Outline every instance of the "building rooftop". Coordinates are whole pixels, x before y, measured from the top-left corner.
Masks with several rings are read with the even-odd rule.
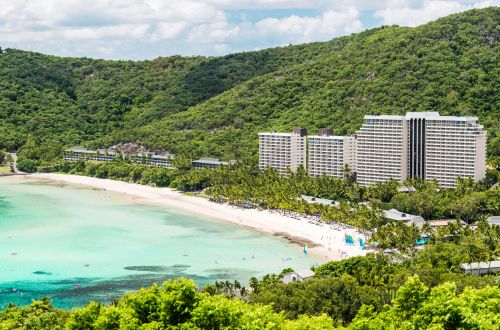
[[[116,151],[112,149],[99,149],[96,151],[100,154],[109,155],[115,155],[116,153]]]
[[[400,120],[407,119],[405,120],[416,119],[421,119],[419,118],[430,120],[430,119],[434,120],[451,121],[465,121],[463,122],[469,121],[474,122],[479,121],[477,117],[453,116],[442,116],[437,112],[408,112],[404,115],[365,115],[363,119],[381,119]]]
[[[437,112],[410,112],[406,113],[406,119],[420,119],[418,118],[437,120],[441,120],[446,121],[444,120],[459,121],[476,121],[479,119],[476,117],[452,116],[442,116]]]
[[[293,133],[277,132],[259,132],[258,135],[265,135],[282,136],[290,136],[294,135]]]
[[[262,132],[258,133],[259,137],[261,135],[283,136],[299,136],[303,137],[307,136],[307,131],[305,128],[301,128],[298,127],[294,128],[293,128],[292,132],[286,132],[288,133],[281,132],[277,132],[273,131],[269,132]]]
[[[96,153],[96,151],[87,149],[88,148],[82,147],[72,147],[68,149],[66,149],[66,152],[71,152],[88,153]]]
[[[408,119],[427,118],[431,118],[440,117],[439,112],[407,112],[405,116],[407,120]]]
[[[300,197],[308,203],[315,203],[325,205],[333,206],[337,206],[339,203],[333,200],[325,199],[312,196],[304,195],[300,195],[302,196]]]
[[[300,270],[294,271],[297,275],[304,279],[307,278],[311,277],[315,275],[314,271],[313,271],[309,269],[304,269]]]
[[[493,268],[500,268],[500,260],[495,260],[497,261],[485,262],[465,263],[461,264],[460,267],[463,270],[485,270]]]
[[[194,163],[210,164],[217,165],[224,165],[233,164],[237,162],[235,160],[223,161],[219,160],[221,159],[211,158],[201,158],[199,159],[191,161]]]
[[[146,153],[138,153],[134,156],[141,157],[149,157],[159,159],[171,159],[175,157],[175,155],[173,154],[167,153],[159,154],[144,152]]]
[[[487,220],[488,224],[493,225],[500,225],[500,216],[490,216]]]
[[[90,150],[84,147],[72,147],[68,149],[66,149],[66,152],[86,153],[91,154],[95,154],[97,153],[102,154],[115,155],[116,153],[117,152],[113,149],[106,149]]]
[[[458,220],[454,219],[440,219],[438,220],[428,220],[429,225],[435,227],[448,226],[446,225],[454,223]],[[466,225],[467,224],[463,221],[460,221],[461,226],[462,225]]]
[[[173,154],[154,154],[150,157],[154,158],[159,159],[172,159],[176,156]]]
[[[312,138],[326,139],[339,140],[343,140],[347,138],[351,138],[354,136],[337,136],[331,135],[327,136],[323,135],[311,135],[307,137]]]
[[[422,218],[422,220],[424,220],[423,218],[419,216],[401,212],[395,209],[391,209],[389,210],[385,210],[383,211],[384,215],[384,217],[392,220],[401,221],[408,221],[412,220],[416,218]]]
[[[364,119],[381,119],[398,120],[404,120],[405,118],[405,116],[397,115],[366,115],[365,114]]]

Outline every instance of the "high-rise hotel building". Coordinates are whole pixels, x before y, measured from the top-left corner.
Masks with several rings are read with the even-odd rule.
[[[430,180],[437,180],[441,188],[454,188],[458,177],[470,177],[477,181],[484,179],[486,172],[486,133],[476,117],[441,116],[436,112],[411,112],[403,116],[384,115],[378,116],[365,116],[363,125],[357,133],[357,148],[356,167],[358,183],[366,186],[391,179],[402,181],[408,178],[417,177]]]
[[[424,174],[423,178],[430,180],[437,180],[440,186],[447,188],[455,187],[457,177],[465,178],[470,177],[477,181],[484,179],[486,175],[486,140],[487,134],[482,125],[477,124],[478,118],[474,117],[441,116],[437,113],[430,113],[420,118],[421,124],[424,128],[423,135],[425,159],[419,161],[423,164],[420,171]],[[413,118],[417,117],[418,113],[413,113]]]
[[[420,178],[437,181],[442,188],[455,188],[457,177],[472,178],[477,182],[486,176],[486,132],[475,117],[440,116],[438,112],[410,112],[403,116],[395,115],[365,116],[363,124],[355,136],[333,136],[331,129],[320,129],[318,135],[307,138],[305,129],[294,129],[292,133],[259,133],[259,168],[263,169],[268,166],[276,169],[283,175],[288,167],[293,171],[301,165],[306,168],[311,176],[325,175],[343,178],[345,165],[349,165],[351,171],[356,172],[358,184],[367,186],[392,179],[402,182],[408,178]],[[308,151],[306,144],[308,140]]]
[[[407,176],[407,145],[408,141],[407,130],[407,123],[404,116],[382,115],[384,116],[365,116],[363,124],[359,131],[356,134],[357,143],[356,160],[356,177],[359,184],[367,186],[377,182],[382,182],[392,178],[399,181],[404,181]]]
[[[305,128],[294,128],[292,132],[290,133],[267,132],[259,133],[259,167],[261,170],[267,167],[275,168],[280,174],[285,174],[287,168],[295,172],[301,164],[306,169],[306,158],[307,152],[306,148],[307,132]]]
[[[347,165],[351,173],[356,171],[356,140],[354,136],[333,136],[332,129],[326,128],[318,130],[318,135],[308,137],[308,171],[311,176],[319,176],[323,175],[341,178],[345,177],[345,169]]]

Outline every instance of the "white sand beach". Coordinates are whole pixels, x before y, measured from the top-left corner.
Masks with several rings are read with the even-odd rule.
[[[365,242],[365,236],[353,229],[347,228],[335,228],[329,225],[317,223],[306,218],[297,219],[266,210],[246,209],[236,207],[226,204],[219,204],[200,197],[189,196],[169,188],[158,188],[131,183],[75,175],[38,173],[29,175],[30,177],[64,182],[74,184],[80,184],[96,188],[125,194],[137,203],[152,204],[172,208],[186,212],[232,223],[250,228],[261,232],[284,237],[298,244],[302,248],[303,244],[307,244],[309,253],[315,256],[319,262],[331,261],[353,256],[365,255],[366,251],[361,249],[358,242],[359,237]],[[347,245],[344,240],[346,234],[351,235],[356,243],[355,245]]]

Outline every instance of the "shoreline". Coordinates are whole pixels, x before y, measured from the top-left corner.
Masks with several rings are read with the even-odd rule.
[[[341,260],[348,257],[365,255],[366,251],[362,250],[359,246],[347,245],[344,241],[345,234],[365,240],[365,237],[354,229],[336,228],[331,225],[313,222],[305,217],[298,219],[266,210],[246,209],[226,204],[212,202],[205,198],[186,195],[171,188],[159,188],[120,181],[83,176],[47,173],[36,173],[23,176],[27,178],[42,179],[86,186],[124,194],[131,198],[132,202],[167,207],[192,214],[242,226],[263,233],[286,239],[301,248],[306,244],[308,248],[308,253],[315,257],[321,263],[337,260]]]

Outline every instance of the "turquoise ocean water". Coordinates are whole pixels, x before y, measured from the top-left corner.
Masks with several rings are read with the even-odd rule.
[[[137,204],[121,194],[79,186],[19,177],[0,178],[0,308],[11,302],[20,305],[28,304],[34,299],[49,295],[56,307],[65,309],[86,304],[92,300],[109,302],[126,292],[174,277],[182,276],[194,279],[200,287],[218,280],[240,280],[245,286],[250,277],[279,272],[288,267],[298,269],[308,267],[316,263],[313,258],[302,253],[302,249],[284,240],[220,221],[203,218],[167,208]]]

